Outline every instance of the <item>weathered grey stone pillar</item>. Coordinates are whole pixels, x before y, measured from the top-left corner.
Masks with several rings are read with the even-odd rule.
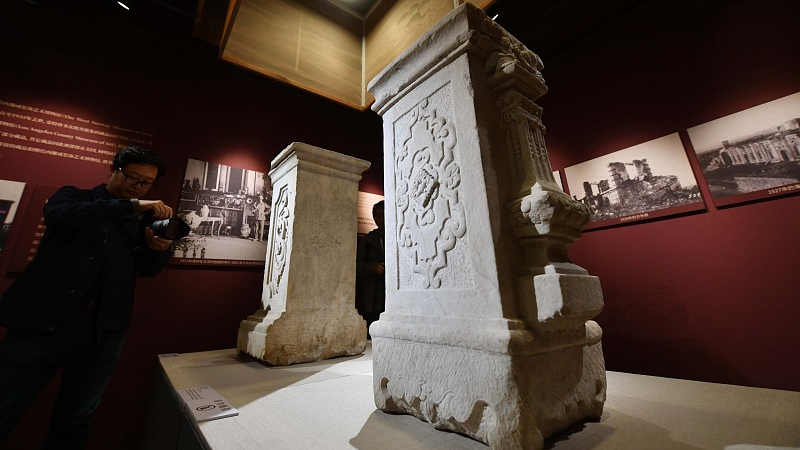
[[[386,213],[386,310],[370,329],[373,341],[375,404],[382,410],[412,414],[438,428],[461,432],[497,448],[542,449],[543,439],[585,417],[600,417],[605,399],[606,383],[600,328],[592,319],[603,307],[599,280],[568,260],[567,251],[589,219],[588,210],[560,190],[555,183],[544,142],[540,108],[533,101],[547,91],[540,73],[541,59],[468,2],[452,12],[369,84],[376,101],[372,108],[383,116]]]
[[[369,162],[302,143],[292,143],[272,161],[270,175],[273,185],[273,195],[261,309],[241,322],[237,344],[238,350],[275,365],[285,365],[363,353],[366,347],[366,323],[354,308],[358,184],[362,172],[370,166]]]

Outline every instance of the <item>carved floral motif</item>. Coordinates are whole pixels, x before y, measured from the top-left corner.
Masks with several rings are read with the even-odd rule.
[[[574,200],[564,193],[543,190],[538,182],[531,190],[531,194],[522,199],[519,208],[523,216],[536,227],[537,231],[541,234],[555,233],[556,230],[574,240],[579,237],[581,229],[588,223],[590,215],[587,207],[581,203]]]
[[[397,240],[399,249],[411,255],[413,272],[421,276],[423,288],[443,288],[440,272],[448,263],[448,254],[466,233],[466,219],[459,191],[461,180],[460,166],[455,159],[454,150],[457,140],[452,124],[431,106],[429,97],[416,105],[409,113],[406,122],[407,129],[400,130],[403,141],[395,156],[395,175],[397,206]]]
[[[480,33],[476,33],[477,45],[484,50],[494,52],[493,64],[492,71],[501,71],[507,66],[514,64],[523,68],[543,83],[545,83],[541,75],[540,71],[543,67],[542,61],[537,55],[495,22],[487,17],[485,17],[480,26]]]
[[[273,211],[274,222],[271,228],[272,230],[268,278],[268,293],[270,298],[276,296],[278,292],[285,268],[288,249],[289,220],[290,216],[289,200],[289,193],[288,186],[283,186],[281,189]]]

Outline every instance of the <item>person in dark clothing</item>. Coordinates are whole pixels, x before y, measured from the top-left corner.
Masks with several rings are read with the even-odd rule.
[[[359,291],[357,298],[357,310],[367,322],[367,328],[373,322],[378,320],[385,307],[385,238],[384,201],[379,201],[373,207],[373,219],[378,227],[359,240],[357,251],[357,272]]]
[[[91,189],[66,186],[58,190],[44,205],[45,231],[35,257],[0,300],[0,325],[8,328],[5,339],[0,345],[0,443],[10,434],[25,411],[60,369],[61,380],[44,448],[72,449],[85,447],[88,440],[91,416],[99,404],[118,359],[131,319],[136,275],[155,276],[169,262],[171,241],[154,236],[153,230],[142,223],[141,215],[146,212],[156,219],[172,217],[173,209],[160,200],[139,200],[165,172],[163,162],[157,153],[129,146],[115,155],[108,182]]]

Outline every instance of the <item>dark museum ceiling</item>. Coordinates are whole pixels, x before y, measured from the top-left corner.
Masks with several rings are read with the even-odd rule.
[[[124,0],[130,9],[124,9],[114,0],[11,0],[37,7],[80,14],[103,23],[155,38],[169,45],[198,51],[217,58],[218,40],[221,35],[228,7],[228,0]],[[495,0],[486,10],[490,17],[497,15],[496,21],[545,60],[632,8],[645,0],[605,0],[601,2],[581,0]],[[375,0],[302,0],[309,2],[330,1],[350,9],[359,15],[369,11]]]

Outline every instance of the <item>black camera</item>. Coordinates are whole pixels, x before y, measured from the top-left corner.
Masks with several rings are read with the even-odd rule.
[[[157,220],[153,219],[153,215],[152,211],[149,211],[143,215],[143,224],[149,227],[154,231],[154,235],[161,238],[169,240],[176,240],[185,237],[190,233],[191,229],[182,219],[175,217]]]

